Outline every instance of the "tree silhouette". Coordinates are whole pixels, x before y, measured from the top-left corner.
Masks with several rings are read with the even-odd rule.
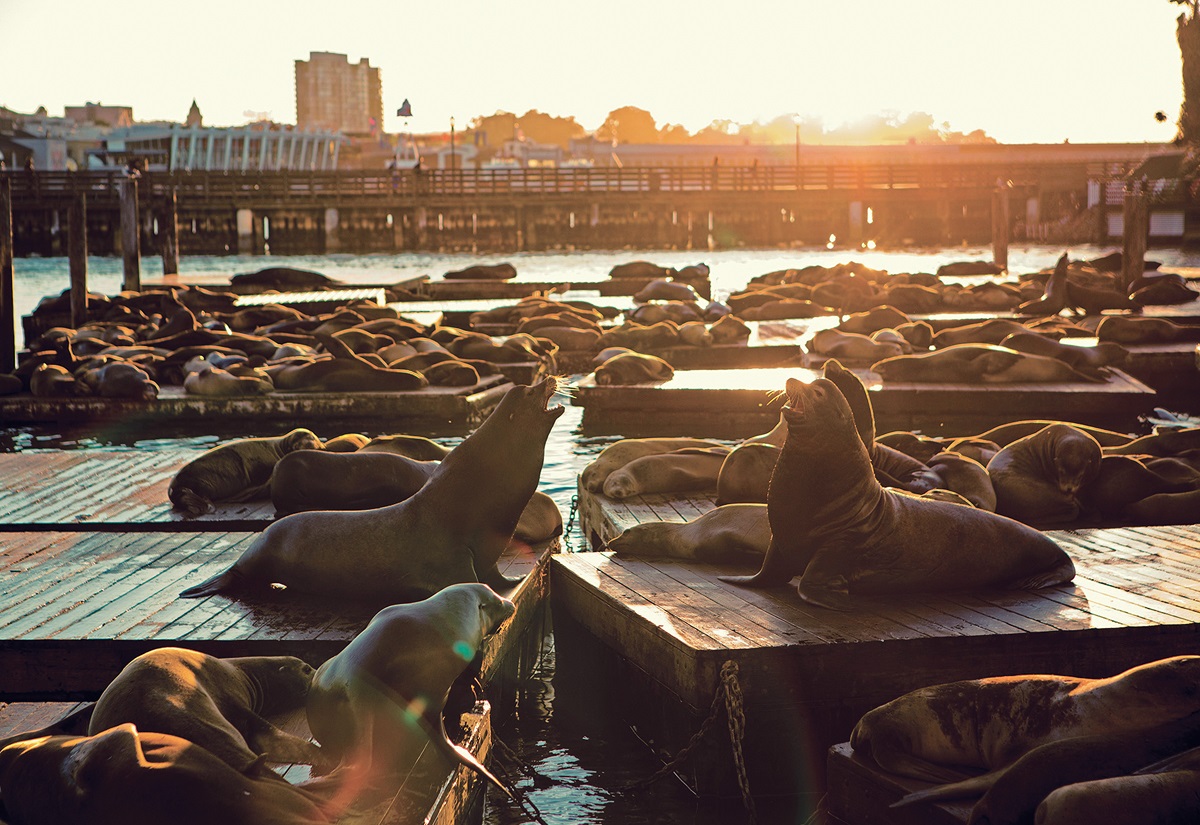
[[[595,132],[598,139],[605,141],[615,141],[621,143],[655,143],[659,141],[659,135],[654,119],[648,111],[632,106],[624,106],[609,113],[601,127]]]
[[[1189,10],[1180,14],[1177,20],[1177,41],[1181,52],[1183,96],[1179,118],[1177,141],[1194,146],[1200,143],[1200,25],[1197,21],[1198,6],[1200,0],[1171,0],[1172,3],[1186,6]]]

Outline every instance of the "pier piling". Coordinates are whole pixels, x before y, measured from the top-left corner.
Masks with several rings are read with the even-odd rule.
[[[1123,207],[1123,283],[1126,288],[1143,274],[1148,231],[1148,209],[1147,198],[1140,181],[1135,181],[1127,185]]]
[[[121,234],[124,268],[123,290],[140,291],[140,239],[138,215],[138,189],[137,178],[127,177],[120,181],[119,191],[120,197]]]
[[[13,256],[12,205],[11,182],[6,176],[0,175],[0,373],[11,373],[16,367],[14,279]]]
[[[162,249],[163,276],[177,275],[179,270],[179,243],[177,190],[173,187],[166,196],[163,220],[161,230],[163,232]]]
[[[71,205],[68,220],[68,258],[71,296],[70,301],[72,326],[79,329],[87,320],[87,217],[86,194],[80,193]]]
[[[1010,194],[1011,182],[1003,181],[998,181],[996,189],[993,193],[992,202],[992,230],[993,262],[1004,270],[1008,270],[1008,253],[1010,226]]]

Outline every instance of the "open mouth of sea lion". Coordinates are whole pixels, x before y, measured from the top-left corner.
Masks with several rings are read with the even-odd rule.
[[[559,388],[559,377],[555,376],[549,376],[533,389],[541,393],[543,409],[546,413],[551,414],[556,418],[565,412],[565,408],[560,404],[555,404],[551,407],[551,400],[557,392]]]

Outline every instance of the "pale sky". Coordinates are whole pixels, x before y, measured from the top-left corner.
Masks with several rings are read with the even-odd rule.
[[[550,0],[423,0],[315,2],[311,0],[112,0],[99,4],[82,0],[0,0],[0,106],[28,113],[43,105],[52,116],[86,101],[133,106],[135,119],[182,121],[194,97],[208,125],[241,125],[261,112],[284,124],[295,122],[294,61],[317,51],[345,53],[353,63],[364,57],[381,70],[386,131],[444,132],[452,115],[461,129],[476,115],[533,110],[575,119],[590,131],[612,110],[630,104],[650,111],[659,126],[677,122],[693,132],[715,119],[749,122],[797,112],[822,118],[828,127],[874,113],[924,111],[958,131],[982,129],[1002,142],[1134,142],[1171,140],[1181,100],[1180,60],[1174,27],[1180,7],[1165,0],[900,0],[890,3],[837,0],[610,0],[581,4]],[[415,114],[406,125],[394,112],[407,97]],[[1157,109],[1168,113],[1166,125],[1154,121]]]

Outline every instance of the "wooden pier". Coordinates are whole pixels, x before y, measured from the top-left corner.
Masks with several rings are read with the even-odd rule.
[[[428,387],[412,391],[382,392],[276,392],[252,398],[214,398],[190,395],[180,386],[161,387],[158,398],[147,401],[96,397],[39,398],[27,393],[0,397],[0,419],[7,424],[41,423],[94,423],[121,422],[122,427],[133,428],[233,421],[249,425],[276,422],[345,422],[369,420],[385,421],[394,429],[470,428],[481,423],[511,387],[503,375],[485,376],[471,387]]]
[[[1020,673],[1060,673],[1093,677],[1106,676],[1153,659],[1195,651],[1200,642],[1200,525],[1060,531],[1048,533],[1073,557],[1079,573],[1071,585],[1029,592],[983,592],[870,599],[852,613],[828,611],[801,602],[792,588],[748,589],[721,582],[717,576],[747,571],[729,566],[618,557],[595,552],[559,555],[550,564],[557,633],[562,615],[602,643],[613,656],[613,684],[626,687],[630,720],[662,756],[676,753],[707,717],[726,662],[736,663],[746,722],[742,746],[751,790],[757,794],[816,794],[824,787],[825,753],[830,746],[848,740],[853,725],[868,710],[916,688],[954,680]],[[736,795],[730,745],[722,722],[681,770],[684,779],[701,795]],[[682,520],[683,504],[637,512],[640,518]]]
[[[0,694],[9,699],[94,698],[131,658],[153,648],[179,645],[219,656],[295,655],[317,664],[340,651],[375,613],[347,603],[321,604],[301,596],[245,601],[215,595],[200,599],[179,599],[178,592],[226,569],[256,537],[252,532],[53,532],[5,532],[0,543],[0,587],[7,596],[0,608]],[[547,559],[559,546],[557,540],[535,548],[511,547],[499,565],[508,576],[525,576],[508,596],[518,607],[513,619],[485,642],[483,672],[489,676],[516,645],[545,595]]]
[[[888,382],[865,370],[855,370],[870,394],[878,431],[919,430],[927,434],[962,435],[1013,420],[1025,418],[1053,418],[1126,431],[1137,428],[1137,415],[1150,412],[1155,404],[1155,390],[1117,369],[1106,383],[1038,384],[980,384],[976,385]],[[724,438],[742,438],[769,431],[778,421],[786,378],[812,381],[821,374],[807,368],[742,369],[735,373],[718,370],[680,370],[667,382],[621,386],[598,386],[592,375],[580,379],[571,403],[584,408],[583,427],[590,433],[637,437],[690,435]]]

